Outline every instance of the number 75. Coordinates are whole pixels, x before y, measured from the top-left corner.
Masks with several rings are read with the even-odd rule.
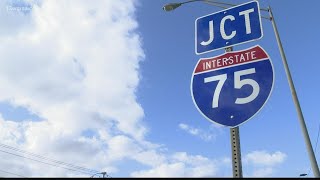
[[[241,76],[255,73],[255,68],[252,68],[248,69],[234,72],[234,88],[239,89],[241,89],[243,85],[248,85],[252,86],[253,90],[251,94],[247,97],[243,98],[237,98],[235,102],[235,104],[245,104],[250,102],[254,100],[258,95],[260,91],[260,89],[259,85],[255,80],[251,79],[240,79]],[[222,75],[213,76],[205,78],[204,77],[204,82],[207,83],[215,81],[219,81],[213,95],[212,106],[212,108],[217,108],[218,106],[219,98],[223,85],[227,79],[227,74],[220,74]]]

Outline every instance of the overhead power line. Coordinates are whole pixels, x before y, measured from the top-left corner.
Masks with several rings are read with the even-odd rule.
[[[13,175],[20,177],[26,178],[24,176],[14,173],[3,170],[0,169],[0,172],[2,172]]]
[[[53,162],[54,163],[66,166],[88,172],[88,174],[98,173],[99,171],[79,166],[73,164],[67,163],[60,161],[56,160],[40,155],[17,148],[0,143],[0,147],[6,148],[11,150],[26,154],[30,155],[31,156],[37,157],[37,158]]]
[[[91,173],[82,171],[77,169],[73,169],[62,166],[61,166],[54,164],[38,160],[32,158],[26,157],[22,155],[16,154],[11,152],[0,150],[0,152],[6,153],[11,155],[27,159],[41,163],[48,165],[49,165],[62,168],[68,170],[77,172],[85,174],[91,175]]]
[[[10,150],[11,151],[22,153],[22,155],[20,154],[16,154],[16,153],[3,150],[0,149],[0,152],[12,155],[18,157],[30,160],[48,165],[61,168],[72,171],[84,174],[92,175],[93,174],[97,174],[101,173],[99,171],[83,167],[68,163],[56,160],[40,155],[30,152],[14,147],[0,143],[0,148],[5,148]],[[24,155],[32,156],[32,159],[31,157],[27,157]],[[106,177],[110,177],[109,175]],[[19,176],[16,174],[15,174],[15,175]]]

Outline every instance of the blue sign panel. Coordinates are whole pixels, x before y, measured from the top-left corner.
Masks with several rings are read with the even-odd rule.
[[[195,38],[196,54],[200,54],[219,49],[255,40],[260,38],[263,36],[261,19],[260,15],[260,11],[258,1],[254,1],[237,6],[218,12],[201,17],[195,20]]]
[[[199,60],[194,70],[191,82],[191,92],[193,100],[197,108],[204,117],[219,124],[230,127],[236,127],[253,117],[265,104],[271,93],[274,81],[274,76],[273,67],[270,59],[266,52],[259,46],[256,46],[246,50],[229,52],[219,56]]]

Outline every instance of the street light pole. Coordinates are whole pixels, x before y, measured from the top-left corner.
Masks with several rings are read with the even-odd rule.
[[[301,128],[304,138],[306,145],[314,176],[316,177],[320,177],[319,169],[315,156],[312,146],[309,136],[304,119],[300,105],[295,88],[291,75],[286,58],[283,48],[278,31],[274,17],[272,13],[271,7],[269,5],[268,9],[270,17],[275,34],[277,42],[282,59],[285,70],[290,88],[292,96],[298,115]]]
[[[233,4],[221,2],[210,0],[191,0],[187,1],[178,3],[173,3],[165,4],[167,5],[163,6],[163,10],[166,11],[171,11],[181,6],[181,5],[193,2],[203,2],[217,7],[224,8],[224,9],[228,7],[225,6],[233,6]]]

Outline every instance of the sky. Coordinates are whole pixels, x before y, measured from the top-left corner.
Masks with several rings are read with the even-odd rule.
[[[0,2],[0,156],[0,177],[79,177],[102,176],[101,172],[105,172],[112,177],[232,177],[230,127],[226,127],[207,120],[197,109],[192,99],[190,85],[193,71],[199,59],[218,56],[224,53],[222,49],[199,55],[195,54],[195,20],[199,17],[219,11],[222,9],[202,2],[188,3],[171,12],[162,11],[163,5],[178,1],[168,0],[76,0],[53,1],[45,0],[5,0]],[[271,22],[262,18],[263,37],[259,40],[235,46],[233,50],[238,51],[258,45],[264,48],[269,55],[273,65],[275,75],[273,89],[264,107],[252,118],[239,126],[241,147],[242,169],[244,177],[297,177],[303,173],[313,176],[297,113],[292,98]],[[314,0],[307,3],[267,0],[259,0],[260,8],[267,8],[270,4],[274,15],[316,157],[319,162],[320,156],[317,141],[320,122],[317,103],[320,98],[317,72],[319,67],[317,42],[320,41],[320,35],[316,33],[320,23],[318,7],[320,2]],[[224,0],[223,2],[238,4],[249,2],[241,0]],[[268,17],[267,12],[261,12],[262,16]]]

